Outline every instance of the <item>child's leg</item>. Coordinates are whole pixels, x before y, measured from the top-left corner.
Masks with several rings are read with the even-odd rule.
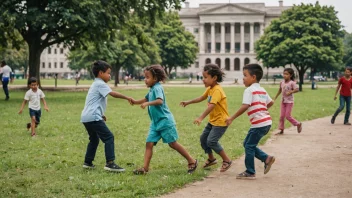
[[[288,121],[293,125],[296,126],[300,124],[300,122],[299,122],[295,119],[293,118],[291,114],[293,106],[293,103],[287,103],[286,106],[286,112],[285,116]]]
[[[205,128],[204,128],[203,132],[200,137],[200,140],[201,146],[205,152],[207,154],[208,154],[210,160],[211,160],[215,159],[212,153],[212,151],[210,147],[208,146],[207,141],[209,134],[212,128],[212,126],[209,122]]]
[[[227,127],[225,127],[213,126],[207,138],[207,143],[208,147],[209,147],[222,157],[223,161],[228,162],[230,162],[231,161],[220,144],[219,145],[219,140],[223,135],[226,131]]]
[[[338,108],[335,113],[334,112],[333,118],[336,118],[339,113],[344,109],[345,103],[345,99],[341,94],[339,98],[340,104]]]
[[[169,146],[175,150],[179,153],[187,160],[189,164],[195,163],[196,161],[195,159],[191,157],[184,147],[182,145],[175,141],[176,142],[169,143]]]
[[[259,141],[269,130],[271,126],[264,126],[266,127],[256,128],[251,128],[248,133],[247,136],[244,141],[245,153],[245,158],[246,172],[250,174],[255,174],[254,157],[255,157],[262,161],[264,163],[268,156],[265,152],[264,153],[261,149],[257,148]]]
[[[35,116],[32,116],[31,119],[31,135],[34,136],[36,135],[35,128],[36,124],[36,120]]]
[[[282,130],[283,132],[284,128],[285,119],[286,109],[286,104],[282,102],[281,102],[280,117],[279,126],[279,130]]]
[[[105,145],[105,155],[107,164],[113,162],[115,159],[115,155],[114,136],[110,130],[109,130],[104,121],[97,121],[99,122],[94,122],[95,124],[97,134],[102,141]]]
[[[351,99],[350,95],[349,97],[345,97],[346,103],[346,111],[344,120],[344,124],[349,123],[350,109]]]
[[[85,158],[85,163],[92,164],[92,163],[94,160],[96,153],[97,148],[99,144],[99,137],[96,132],[96,127],[93,125],[96,125],[92,122],[88,122],[90,123],[83,123],[86,129],[89,136],[89,139],[90,141],[87,146]]]
[[[145,171],[148,171],[149,169],[149,165],[153,154],[153,150],[154,142],[147,142],[146,144],[146,148],[144,158],[144,164],[143,169],[144,167]]]

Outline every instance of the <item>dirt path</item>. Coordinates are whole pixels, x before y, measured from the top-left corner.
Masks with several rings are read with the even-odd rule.
[[[340,115],[333,126],[330,123],[330,117],[322,118],[303,123],[303,132],[297,135],[296,128],[291,128],[285,131],[285,135],[281,136],[273,136],[265,145],[260,147],[266,152],[276,157],[276,161],[267,175],[263,175],[263,164],[257,160],[255,161],[256,165],[257,176],[256,180],[237,180],[235,175],[245,170],[244,161],[244,156],[234,161],[234,165],[225,173],[215,172],[202,181],[194,183],[163,197],[177,198],[200,197],[244,197],[248,198],[255,197],[278,197],[276,198],[291,197],[299,198],[308,197],[327,197],[352,198],[352,127],[348,126],[342,125],[342,115]]]

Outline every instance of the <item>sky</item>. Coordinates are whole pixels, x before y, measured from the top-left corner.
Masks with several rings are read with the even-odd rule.
[[[352,1],[350,0],[318,0],[320,4],[323,5],[334,6],[336,11],[338,12],[338,18],[340,19],[341,23],[344,27],[345,30],[351,33],[352,33],[352,20],[350,20],[350,16],[352,19],[352,10],[351,12],[352,5]],[[232,3],[265,3],[266,6],[278,6],[279,4],[278,0],[188,0],[186,1],[190,2],[190,7],[197,7],[200,5],[198,4],[207,3],[229,3],[229,1]],[[292,6],[293,4],[310,3],[315,4],[316,0],[283,0],[284,6]]]

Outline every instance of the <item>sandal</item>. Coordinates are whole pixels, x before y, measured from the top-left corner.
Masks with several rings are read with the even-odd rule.
[[[297,124],[297,132],[300,133],[301,133],[302,129],[302,124],[301,122],[298,126]]]
[[[229,162],[225,161],[223,161],[222,168],[221,166],[220,172],[224,172],[229,169],[232,165],[232,161],[230,160]]]
[[[281,130],[278,132],[274,134],[277,135],[283,135],[285,133],[283,132],[285,131]]]
[[[147,171],[144,167],[137,169],[132,172],[136,175],[144,175],[148,173],[148,169]]]
[[[270,156],[267,158],[271,158],[270,159],[268,163],[265,163],[264,168],[264,174],[267,174],[269,172],[272,165],[275,161],[275,157],[274,156]]]
[[[203,168],[206,168],[211,166],[217,164],[217,160],[215,159],[212,160],[208,159],[207,160],[203,166]]]
[[[189,163],[188,166],[188,174],[192,174],[196,169],[198,165],[198,163],[197,158],[194,163]]]
[[[236,179],[245,179],[252,180],[256,178],[255,174],[250,174],[245,171],[241,173],[236,176]]]

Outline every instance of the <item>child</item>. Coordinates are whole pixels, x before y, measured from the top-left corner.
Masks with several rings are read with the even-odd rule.
[[[164,81],[166,79],[166,75],[163,68],[158,65],[153,65],[145,68],[144,72],[145,78],[145,83],[150,89],[147,95],[143,99],[139,100],[132,100],[132,104],[141,104],[142,109],[148,107],[148,113],[150,117],[151,121],[149,132],[148,136],[146,140],[146,149],[144,159],[144,167],[134,170],[134,174],[144,174],[148,173],[149,169],[149,165],[152,157],[153,151],[153,146],[156,145],[159,140],[162,139],[164,143],[168,143],[170,147],[180,153],[183,157],[187,159],[188,163],[188,172],[189,174],[193,173],[196,169],[198,164],[197,160],[192,158],[182,145],[177,142],[178,136],[175,124],[174,118],[167,105],[165,96],[163,88],[160,83],[160,81]]]
[[[232,164],[232,162],[226,154],[223,148],[219,143],[220,138],[223,136],[227,128],[226,121],[229,115],[228,113],[227,100],[225,93],[222,88],[218,83],[223,81],[224,74],[218,66],[214,64],[208,64],[204,66],[203,77],[203,83],[207,88],[203,95],[199,97],[189,101],[184,101],[179,104],[184,107],[190,104],[194,103],[198,103],[207,99],[207,108],[200,117],[199,117],[193,122],[199,125],[205,117],[209,114],[209,121],[202,134],[200,138],[201,145],[204,150],[207,155],[208,153],[208,158],[203,167],[204,168],[217,164],[217,161],[212,152],[212,150],[216,152],[219,156],[220,155],[223,161],[222,166],[219,172],[224,172],[230,168]]]
[[[291,115],[292,107],[293,109],[294,99],[293,94],[299,92],[298,87],[294,81],[295,77],[294,70],[291,68],[285,68],[283,74],[283,76],[284,80],[280,83],[280,87],[277,94],[276,95],[274,101],[276,101],[277,97],[282,93],[281,111],[280,115],[279,132],[274,135],[280,135],[284,134],[284,129],[285,117],[293,126],[297,126],[297,131],[299,134],[302,130],[302,123],[293,118]]]
[[[267,110],[269,108],[273,105],[273,101],[267,93],[265,89],[261,87],[259,83],[263,75],[263,71],[260,65],[256,64],[247,64],[243,69],[243,74],[244,76],[243,81],[245,86],[247,87],[244,92],[242,105],[236,113],[232,116],[226,120],[227,125],[231,125],[232,121],[241,115],[248,110],[247,114],[248,114],[251,124],[251,126],[243,144],[245,149],[245,159],[246,171],[241,173],[236,176],[237,179],[255,179],[255,175],[254,156],[260,160],[265,163],[264,169],[264,174],[268,173],[271,167],[275,160],[275,156],[269,156],[257,147],[257,145],[262,137],[266,135],[269,131],[272,124],[271,116]]]
[[[21,107],[19,112],[17,113],[21,114],[25,105],[26,105],[27,101],[29,101],[29,106],[28,104],[29,109],[29,113],[31,118],[31,123],[27,123],[27,129],[28,131],[30,127],[31,129],[31,135],[35,137],[36,133],[35,128],[39,125],[40,121],[41,113],[40,100],[42,101],[44,105],[44,109],[49,112],[49,109],[44,98],[45,96],[43,92],[38,87],[37,79],[35,77],[31,77],[28,81],[28,84],[30,88],[26,93]]]
[[[5,100],[8,101],[9,99],[8,83],[11,81],[12,83],[11,75],[12,71],[10,67],[8,66],[4,60],[1,62],[1,66],[2,68],[0,73],[1,75],[1,79],[3,87],[4,92],[6,96]]]
[[[340,105],[332,117],[331,122],[331,124],[334,124],[337,116],[343,109],[346,102],[346,111],[344,121],[344,125],[351,125],[351,123],[349,123],[350,110],[351,96],[351,88],[352,80],[351,76],[352,68],[346,68],[345,71],[345,75],[339,79],[334,98],[335,101],[337,99],[336,95],[340,88],[340,98],[339,96],[340,101]]]
[[[114,163],[115,158],[114,145],[114,136],[105,124],[106,118],[104,115],[106,108],[107,100],[107,96],[109,95],[115,98],[120,98],[125,99],[130,101],[130,98],[119,93],[111,90],[107,83],[110,79],[111,69],[112,67],[107,63],[100,60],[93,63],[92,72],[95,77],[94,81],[89,89],[86,99],[84,108],[81,115],[81,121],[85,127],[88,133],[90,142],[88,144],[84,161],[83,168],[96,168],[93,164],[97,148],[99,143],[99,138],[103,141],[105,145],[105,150],[106,164],[104,168],[105,170],[115,172],[123,172],[126,170]]]

